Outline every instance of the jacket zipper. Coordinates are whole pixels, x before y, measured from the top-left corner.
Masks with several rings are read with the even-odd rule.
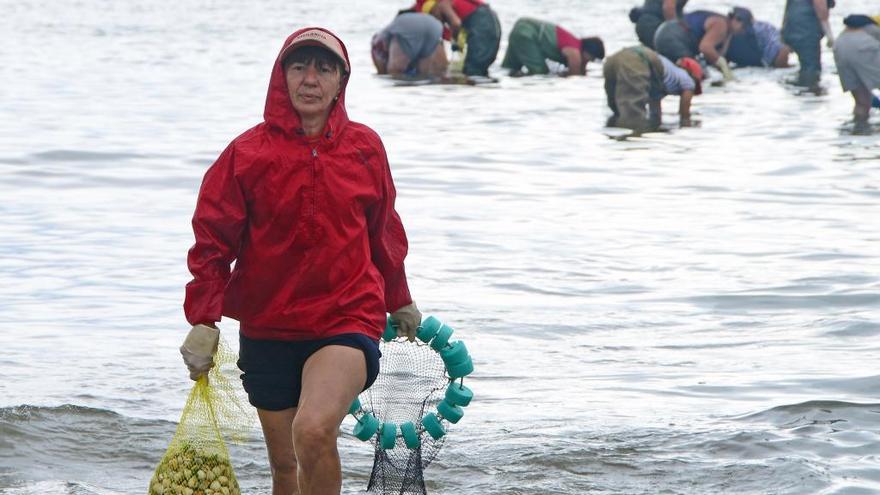
[[[317,163],[318,155],[317,148],[313,148],[311,152],[313,160],[312,161],[312,191],[311,212],[311,217],[314,218],[317,212],[317,193],[318,195],[317,186]]]

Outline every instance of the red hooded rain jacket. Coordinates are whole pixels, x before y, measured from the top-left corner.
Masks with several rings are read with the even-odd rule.
[[[256,339],[307,340],[354,332],[378,338],[384,329],[386,311],[393,311],[412,302],[404,269],[407,241],[402,223],[394,208],[395,190],[383,144],[377,134],[365,125],[349,121],[344,104],[346,79],[319,141],[308,142],[289,98],[281,60],[276,59],[271,75],[263,121],[233,140],[204,176],[192,222],[196,242],[189,251],[188,266],[194,279],[186,285],[185,314],[191,324],[216,322],[224,315],[240,321],[242,334]],[[288,36],[283,48],[305,28]]]

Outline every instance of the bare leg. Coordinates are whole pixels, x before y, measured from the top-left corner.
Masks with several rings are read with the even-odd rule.
[[[787,45],[783,45],[778,54],[774,62],[774,68],[785,68],[790,67],[789,58],[791,52],[791,48]]]
[[[389,48],[389,54],[387,66],[387,71],[389,75],[396,76],[401,75],[405,73],[410,63],[410,59],[403,51],[397,39],[392,37]]]
[[[294,450],[293,435],[293,424],[298,408],[292,408],[280,411],[269,411],[257,409],[267,447],[273,482],[272,495],[294,495],[299,494],[297,479],[297,462]]]
[[[431,56],[424,58],[418,62],[418,72],[421,74],[425,74],[433,78],[441,77],[445,75],[447,70],[448,62],[446,55],[446,51],[443,42],[441,41]]]
[[[872,95],[870,89],[863,87],[858,87],[852,91],[853,97],[855,101],[853,113],[854,117],[854,132],[860,134],[866,134],[870,132],[868,122],[871,105]]]
[[[351,347],[338,345],[329,345],[318,350],[307,360],[303,369],[301,395],[298,409],[293,425],[293,436],[298,466],[298,481],[302,495],[339,495],[341,488],[341,466],[336,442],[340,425],[354,399],[362,390],[366,380],[366,361],[362,350]]]

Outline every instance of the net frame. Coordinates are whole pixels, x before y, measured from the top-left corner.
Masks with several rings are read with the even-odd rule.
[[[440,355],[427,344],[418,341],[410,342],[399,338],[388,341],[380,341],[381,360],[380,368],[382,372],[370,388],[361,394],[362,409],[381,421],[397,423],[412,422],[416,427],[420,442],[419,448],[409,449],[402,438],[396,438],[394,448],[384,449],[376,436],[371,439],[374,449],[374,460],[367,488],[368,493],[387,495],[427,494],[423,472],[436,457],[445,442],[445,435],[435,440],[421,425],[422,418],[442,401],[445,390],[452,381],[446,373],[446,367]]]

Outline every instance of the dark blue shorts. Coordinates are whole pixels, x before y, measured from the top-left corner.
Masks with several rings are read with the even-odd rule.
[[[372,385],[379,373],[379,363],[381,355],[378,342],[362,334],[352,333],[338,335],[324,339],[304,341],[258,340],[240,335],[240,345],[238,367],[242,371],[241,378],[250,403],[255,407],[265,410],[278,411],[298,406],[301,389],[302,370],[307,359],[318,350],[327,345],[343,345],[362,350],[366,359],[367,375],[364,391]]]

